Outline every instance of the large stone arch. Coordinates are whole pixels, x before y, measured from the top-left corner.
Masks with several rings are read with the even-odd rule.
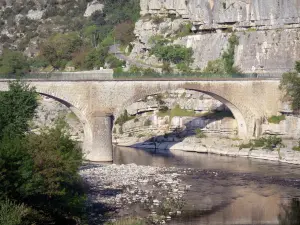
[[[88,155],[89,155],[92,148],[92,146],[91,145],[93,136],[92,135],[92,131],[91,126],[88,120],[79,109],[67,101],[61,98],[42,92],[37,91],[37,93],[41,95],[52,99],[64,105],[70,109],[77,117],[81,123],[83,127],[84,133],[84,138],[82,148],[84,155],[85,158],[89,158]]]
[[[248,139],[248,138],[253,135],[248,133],[248,127],[245,119],[242,113],[237,106],[225,98],[215,93],[207,91],[196,89],[184,87],[168,87],[164,89],[162,89],[159,91],[156,89],[145,92],[139,92],[138,94],[134,95],[129,99],[123,103],[123,105],[114,112],[114,115],[116,119],[127,107],[135,102],[148,96],[153,95],[172,90],[177,90],[175,89],[183,88],[186,90],[190,90],[200,92],[210,96],[224,104],[227,108],[229,108],[236,120],[238,125],[238,134],[239,138],[244,139]]]

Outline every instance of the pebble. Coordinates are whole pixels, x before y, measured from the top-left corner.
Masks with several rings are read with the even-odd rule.
[[[160,224],[165,224],[165,220],[153,210],[164,201],[177,201],[183,198],[184,192],[190,188],[190,185],[186,185],[179,177],[184,173],[177,168],[169,168],[145,166],[139,166],[135,164],[121,165],[111,164],[113,165],[89,165],[83,166],[79,173],[89,186],[90,190],[88,194],[88,204],[92,205],[100,203],[121,209],[130,208],[130,204],[140,204],[142,208],[148,208],[149,211],[149,215],[154,215],[160,217]],[[180,215],[181,211],[174,209],[175,211],[170,211],[168,216],[164,219],[171,220],[171,215]]]

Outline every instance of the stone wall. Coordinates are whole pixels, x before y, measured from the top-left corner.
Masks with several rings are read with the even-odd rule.
[[[248,0],[244,1],[236,0],[223,1],[211,0],[169,0],[165,1],[161,0],[141,0],[141,20],[137,22],[135,31],[137,39],[131,56],[147,60],[149,56],[146,51],[152,46],[148,43],[149,38],[154,35],[160,34],[167,37],[171,36],[175,37],[180,25],[190,22],[194,25],[192,29],[195,34],[176,40],[175,43],[179,43],[193,48],[195,61],[193,67],[203,69],[206,65],[208,61],[216,59],[220,57],[222,53],[227,47],[227,41],[232,32],[236,32],[240,42],[236,49],[235,61],[235,65],[241,69],[244,73],[263,73],[280,74],[293,68],[295,61],[300,59],[300,36],[299,32],[300,12],[300,0]],[[157,24],[150,19],[157,16],[164,18],[162,22]]]

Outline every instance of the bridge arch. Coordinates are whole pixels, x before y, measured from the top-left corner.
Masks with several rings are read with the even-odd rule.
[[[84,132],[83,149],[82,149],[85,156],[88,155],[91,148],[92,138],[92,132],[90,124],[86,117],[83,114],[79,109],[67,101],[61,98],[42,92],[37,91],[37,93],[41,95],[52,99],[64,105],[68,108],[74,113],[81,123],[83,127]]]
[[[143,99],[148,96],[162,93],[167,91],[176,90],[180,88],[182,88],[186,90],[196,91],[208,95],[224,104],[231,112],[236,120],[238,125],[238,137],[242,139],[248,139],[250,135],[251,136],[248,132],[248,129],[247,124],[243,115],[239,108],[234,104],[225,98],[213,92],[196,89],[190,88],[176,87],[178,88],[169,88],[162,90],[158,91],[156,90],[139,93],[133,96],[128,100],[124,103],[123,103],[121,107],[116,110],[114,114],[115,118],[119,118],[118,117],[127,107],[141,99]]]

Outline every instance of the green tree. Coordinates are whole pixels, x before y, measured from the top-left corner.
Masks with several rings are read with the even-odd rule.
[[[56,69],[60,69],[65,67],[68,61],[72,60],[72,54],[77,51],[81,48],[83,44],[82,40],[77,33],[68,33],[64,34],[57,34],[52,36],[41,45],[41,56],[48,60],[51,65]]]
[[[183,62],[188,63],[188,64],[192,62],[193,51],[191,48],[187,48],[183,46],[179,45],[165,45],[157,44],[151,49],[150,54],[151,54],[155,55],[158,59],[167,62],[171,62],[175,64],[181,63]]]
[[[3,75],[22,75],[25,73],[29,72],[30,70],[29,64],[27,59],[21,52],[8,50],[4,50],[3,54],[0,57],[0,76]]]
[[[18,81],[14,81],[9,83],[9,92],[0,92],[0,139],[5,134],[11,137],[17,135],[21,135],[28,130],[28,125],[27,121],[33,118],[35,110],[38,105],[37,100],[37,95],[34,88],[31,87],[27,84]]]
[[[295,111],[299,111],[300,109],[300,77],[299,77],[297,72],[289,72],[283,74],[282,77],[280,85],[280,89],[284,91],[285,91],[285,95],[286,99],[291,100],[291,105],[293,110]]]
[[[300,61],[296,61],[295,64],[295,69],[299,74],[300,72]]]
[[[29,132],[28,127],[28,121],[33,118],[35,110],[37,106],[37,95],[34,89],[23,83],[17,82],[11,82],[9,91],[0,94],[0,135],[0,223],[14,218],[9,224],[74,224],[75,222],[79,225],[84,218],[84,208],[85,198],[81,180],[77,172],[82,162],[82,155],[81,150],[75,142],[70,139],[63,124],[58,123],[56,127],[51,129],[44,129],[39,135]],[[8,211],[7,205],[11,205],[11,211]],[[8,212],[5,217],[4,212]],[[5,202],[8,198],[9,202]]]
[[[134,23],[130,21],[125,21],[127,22],[123,22],[117,25],[116,26],[114,30],[114,37],[123,45],[127,45],[132,41],[133,41],[135,37],[133,32],[135,27]]]

